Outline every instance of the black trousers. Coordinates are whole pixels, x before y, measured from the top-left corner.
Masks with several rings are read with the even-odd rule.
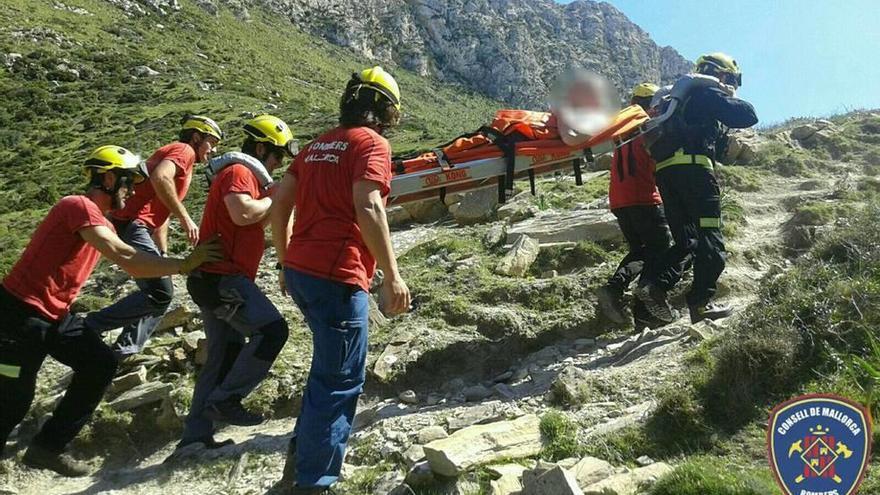
[[[612,213],[616,216],[621,230],[629,246],[629,252],[620,263],[617,269],[608,282],[609,287],[621,294],[625,291],[629,284],[641,274],[644,280],[651,280],[657,277],[658,262],[660,258],[670,247],[672,240],[663,207],[659,205],[639,205],[613,209]]]
[[[656,173],[656,179],[664,204],[666,214],[675,244],[661,258],[657,284],[668,290],[680,280],[683,266],[680,260],[693,256],[694,279],[691,289],[686,296],[688,305],[701,306],[709,302],[716,292],[716,284],[725,266],[725,249],[721,227],[720,189],[713,173],[699,165],[671,165]]]
[[[33,400],[37,374],[47,354],[74,370],[72,380],[58,406],[33,441],[40,446],[60,453],[89,420],[114,376],[118,362],[110,347],[106,345],[98,334],[87,329],[77,336],[61,337],[57,330],[58,324],[47,320],[35,310],[12,295],[0,286],[0,403],[0,454],[5,445],[9,435],[25,416]]]

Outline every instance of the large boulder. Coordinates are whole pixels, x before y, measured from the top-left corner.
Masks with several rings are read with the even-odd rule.
[[[552,399],[558,404],[569,406],[577,406],[586,402],[589,396],[589,382],[590,378],[589,373],[585,370],[573,365],[569,365],[561,371],[551,386]]]
[[[730,133],[729,138],[729,143],[727,151],[722,161],[726,164],[748,164],[754,162],[760,148],[764,143],[764,139],[755,131],[750,129]]]
[[[426,457],[433,471],[444,476],[455,476],[477,465],[489,463],[504,458],[518,458],[536,455],[541,451],[542,445],[539,418],[531,413],[511,421],[502,421],[490,424],[473,426],[457,431],[447,438],[434,441],[424,446]]]
[[[579,487],[585,487],[609,477],[615,474],[615,469],[609,462],[597,458],[588,456],[581,459],[573,466],[569,470],[574,476],[577,481]]]
[[[819,129],[815,125],[811,124],[805,124],[797,126],[790,131],[790,135],[792,139],[797,141],[802,142],[806,141],[813,137]]]
[[[431,198],[426,200],[408,203],[402,205],[413,221],[420,223],[429,223],[437,221],[443,218],[447,215],[448,211],[446,204],[439,200],[439,198]]]
[[[517,277],[521,277],[525,275],[531,266],[537,259],[540,249],[539,242],[526,235],[521,235],[514,241],[511,249],[497,265],[495,270],[498,274]]]
[[[498,204],[498,193],[496,189],[492,188],[484,188],[464,194],[460,202],[456,205],[449,206],[449,210],[460,225],[467,225],[479,223],[491,219],[495,212],[495,209]]]
[[[541,244],[567,242],[576,242],[588,240],[598,242],[619,241],[623,239],[616,217],[607,210],[579,210],[570,212],[548,212],[510,227],[507,232],[507,240],[511,244],[524,235],[537,240]]]

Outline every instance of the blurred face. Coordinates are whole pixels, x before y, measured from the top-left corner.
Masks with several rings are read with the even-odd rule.
[[[127,200],[134,195],[133,179],[132,175],[123,173],[106,173],[104,176],[104,186],[107,191],[116,191],[111,196],[111,208],[115,210],[123,208]]]
[[[196,152],[196,162],[202,163],[210,159],[216,150],[219,141],[216,137],[204,134],[201,134],[200,140],[195,144],[194,148]]]
[[[739,85],[736,76],[726,73],[721,73],[719,78],[723,83],[733,87],[733,88],[738,89]]]
[[[277,169],[283,165],[288,156],[284,149],[273,146],[268,147],[268,152],[264,155],[265,157],[264,164],[268,172],[271,172]]]

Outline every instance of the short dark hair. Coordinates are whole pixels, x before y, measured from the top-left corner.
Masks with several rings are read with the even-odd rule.
[[[201,134],[205,134],[195,129],[183,129],[179,132],[178,141],[189,144],[192,140],[193,137],[196,133]]]
[[[400,119],[400,113],[393,103],[380,93],[368,87],[361,85],[359,80],[352,79],[348,84],[340,100],[340,112],[339,123],[344,127],[375,127],[381,129],[392,127],[398,124]]]
[[[256,153],[256,148],[257,142],[252,136],[247,136],[241,146],[241,151],[246,154],[259,159]]]

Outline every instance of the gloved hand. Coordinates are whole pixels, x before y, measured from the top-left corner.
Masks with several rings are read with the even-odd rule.
[[[223,260],[224,258],[222,245],[218,237],[212,237],[211,239],[195,247],[191,253],[182,260],[179,272],[180,274],[187,275],[204,263],[214,262]]]

